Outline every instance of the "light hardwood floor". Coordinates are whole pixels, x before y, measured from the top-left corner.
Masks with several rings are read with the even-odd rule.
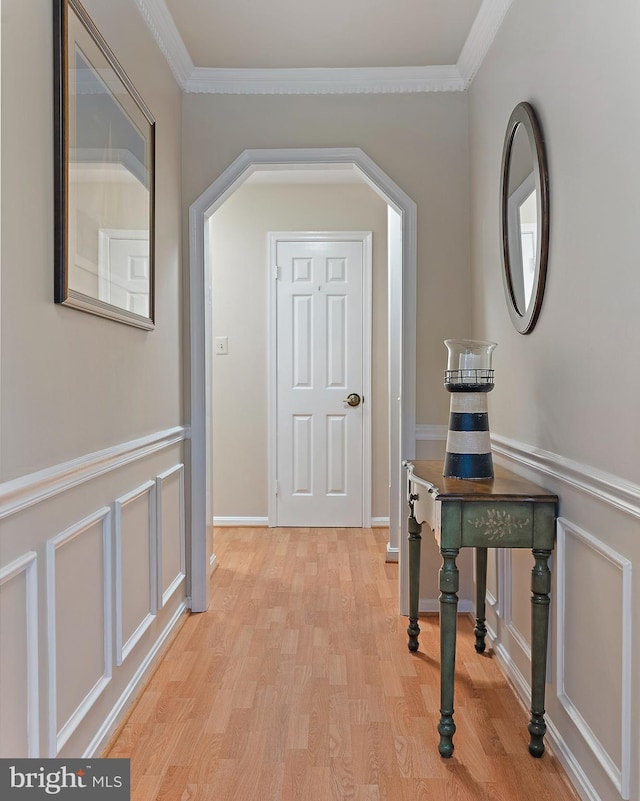
[[[438,756],[439,679],[437,615],[421,618],[420,653],[410,655],[406,645],[406,618],[397,615],[397,565],[384,563],[386,531],[351,529],[255,529],[216,529],[216,551],[220,566],[213,576],[210,611],[188,618],[105,756],[131,758],[132,801],[461,801],[576,801],[558,760],[548,751],[539,761],[528,755],[527,714],[490,655],[476,655],[470,620],[460,617],[456,672],[455,756],[447,761]]]

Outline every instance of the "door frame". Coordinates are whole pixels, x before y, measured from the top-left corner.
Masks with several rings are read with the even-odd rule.
[[[400,558],[399,595],[400,612],[406,615],[408,608],[408,577],[405,500],[406,482],[401,459],[415,459],[417,208],[416,203],[359,147],[333,148],[248,149],[236,158],[189,207],[189,285],[187,318],[189,327],[189,374],[186,406],[189,411],[189,422],[186,458],[188,468],[187,485],[188,576],[187,589],[192,611],[205,611],[209,604],[209,576],[217,561],[207,531],[212,522],[210,481],[211,473],[211,394],[210,385],[212,350],[211,335],[211,281],[207,222],[216,209],[257,169],[332,167],[349,164],[359,170],[363,179],[393,210],[400,221],[402,240],[402,260],[390,260],[389,286],[391,299],[389,309],[389,357],[390,440],[398,449],[390,454],[390,518],[388,556]],[[241,454],[238,463],[229,467],[241,473]]]
[[[362,332],[363,382],[360,390],[364,399],[362,406],[363,423],[362,482],[362,526],[368,529],[371,525],[371,480],[372,472],[371,425],[372,319],[372,231],[298,231],[294,232],[268,232],[269,259],[268,268],[274,272],[269,283],[268,344],[268,526],[277,526],[277,506],[275,489],[277,478],[277,348],[277,282],[276,278],[277,262],[277,246],[279,241],[310,242],[330,242],[341,241],[358,242],[362,243],[363,269],[363,309]]]

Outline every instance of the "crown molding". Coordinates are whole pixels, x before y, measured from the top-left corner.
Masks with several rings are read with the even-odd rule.
[[[482,63],[496,35],[513,0],[483,0],[482,4],[459,56],[457,66],[464,83],[464,89],[469,87]]]
[[[195,66],[174,22],[173,18],[164,0],[134,0],[143,18],[150,30],[169,65],[179,86],[184,92],[187,82],[195,70]]]
[[[462,49],[456,65],[403,67],[322,68],[278,69],[243,69],[195,67],[164,0],[134,0],[183,91],[193,93],[269,95],[278,94],[364,94],[454,92],[466,90],[477,72],[513,0],[484,0]]]
[[[456,66],[430,66],[426,67],[366,68],[311,68],[289,69],[250,69],[196,68],[185,86],[185,91],[197,93],[240,94],[360,94],[435,92],[461,91],[466,88]]]

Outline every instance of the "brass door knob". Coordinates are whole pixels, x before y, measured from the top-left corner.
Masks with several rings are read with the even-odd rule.
[[[355,393],[350,393],[344,402],[346,403],[351,407],[355,407],[359,406],[361,402],[361,398],[359,394]]]

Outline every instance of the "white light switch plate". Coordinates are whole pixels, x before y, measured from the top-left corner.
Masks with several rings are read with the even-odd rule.
[[[215,337],[215,355],[228,355],[228,337],[225,336]]]

